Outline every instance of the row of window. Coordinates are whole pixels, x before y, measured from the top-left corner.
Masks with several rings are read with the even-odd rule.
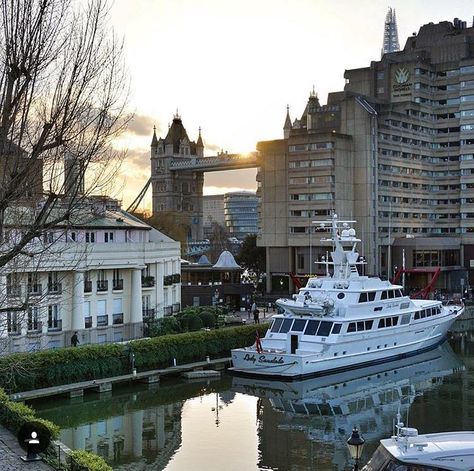
[[[430,206],[447,205],[451,204],[468,203],[474,202],[474,201],[467,201],[471,198],[465,198],[437,199],[433,199],[413,197],[400,197],[385,195],[379,195],[379,202],[382,203],[414,204],[420,204]]]
[[[398,174],[402,174],[422,176],[436,177],[453,176],[459,176],[461,171],[457,170],[450,170],[436,171],[421,169],[390,165],[378,164],[378,170]],[[465,170],[471,170],[469,169],[462,169]]]
[[[412,190],[416,189],[426,191],[441,191],[440,188],[448,185],[437,185],[421,184],[404,181],[403,182],[394,180],[389,180],[379,179],[378,183],[380,187],[388,187],[399,188],[412,189]],[[468,189],[468,187],[464,188],[460,185],[450,185],[451,189],[458,189],[461,187],[461,189]],[[464,185],[469,185],[468,183]]]
[[[303,193],[299,194],[290,194],[290,200],[293,201],[306,201],[327,200],[333,200],[334,198],[334,194],[332,193]]]
[[[462,156],[468,156],[473,154],[464,154],[458,155],[458,154],[440,157],[435,157],[428,155],[421,154],[409,152],[404,152],[397,150],[385,148],[380,148],[380,153],[384,156],[388,156],[396,158],[409,159],[414,161],[418,161],[432,163],[440,163],[457,162],[460,160],[472,160],[474,159],[467,157]]]
[[[433,308],[426,309],[419,311],[415,312],[414,320],[415,319],[416,320],[421,319],[432,316],[437,315],[441,313],[441,308],[439,307],[435,307]]]
[[[333,143],[331,142],[319,142],[317,143],[305,144],[293,145],[289,146],[289,153],[308,151],[331,149],[333,148]]]
[[[331,334],[339,334],[343,324],[326,321],[299,319],[289,319],[277,318],[273,323],[270,330],[274,333],[303,332],[306,335],[312,335],[328,337]],[[401,316],[390,316],[379,319],[377,326],[378,329],[393,327],[397,326],[400,320],[400,325],[405,325],[409,323],[411,318],[411,314],[405,314]],[[362,321],[351,322],[348,324],[347,333],[351,333],[372,330],[374,324],[374,320],[360,320]],[[414,319],[416,320],[440,314],[442,308],[438,306],[415,312]],[[400,290],[392,290],[396,292]]]
[[[435,78],[452,77],[462,74],[474,73],[474,65],[466,65],[459,68],[445,71],[440,71],[434,72],[426,69],[420,68],[415,68],[415,76],[426,75],[433,79]]]
[[[333,159],[319,159],[315,160],[311,160],[291,161],[289,163],[289,168],[304,168],[315,167],[332,166],[333,164]]]
[[[334,181],[334,176],[330,175],[326,176],[322,176],[316,177],[315,176],[303,177],[289,178],[289,184],[303,184],[324,183],[333,183]]]
[[[276,318],[271,327],[271,332],[276,333],[302,332],[306,335],[328,336],[331,334],[336,334],[340,333],[342,325],[341,323],[335,323],[326,321],[299,319],[290,319]]]
[[[459,213],[439,213],[435,214],[433,213],[413,212],[415,213],[407,212],[399,212],[379,211],[378,215],[380,219],[389,219],[393,218],[398,219],[427,219],[431,220],[454,219],[459,219]]]
[[[408,227],[404,225],[403,227],[398,227],[393,225],[390,227],[381,227],[379,230],[380,233],[423,233],[434,234],[461,233],[474,232],[473,228],[447,227],[438,228],[430,227]]]

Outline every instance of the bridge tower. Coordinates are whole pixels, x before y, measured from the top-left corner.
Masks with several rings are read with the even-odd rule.
[[[190,170],[179,170],[171,167],[171,162],[176,168],[176,162],[191,163],[204,156],[204,146],[201,136],[201,132],[199,128],[199,136],[196,142],[190,140],[182,123],[181,116],[176,112],[171,125],[165,138],[157,138],[155,128],[151,144],[151,174],[152,196],[152,210],[154,215],[164,212],[175,212],[183,216],[188,227],[188,240],[201,240],[203,236],[203,191],[204,175],[203,171]]]

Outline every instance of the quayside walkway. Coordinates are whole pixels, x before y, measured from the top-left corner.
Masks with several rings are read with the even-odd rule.
[[[54,470],[50,466],[43,462],[33,462],[27,463],[22,461],[20,457],[26,454],[20,447],[15,436],[5,428],[0,425],[0,469],[3,471],[48,471]]]
[[[86,390],[102,393],[111,391],[114,384],[133,382],[141,382],[151,384],[159,382],[161,377],[166,376],[175,376],[186,372],[195,371],[200,371],[206,369],[223,370],[230,365],[230,357],[224,358],[173,366],[167,368],[127,374],[119,376],[98,379],[69,384],[61,385],[29,391],[21,392],[10,395],[10,399],[14,401],[26,401],[44,397],[60,395],[69,395],[70,398],[83,396]]]

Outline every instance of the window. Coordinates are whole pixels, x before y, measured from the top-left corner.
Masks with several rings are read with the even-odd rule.
[[[342,324],[338,323],[334,323],[333,325],[332,334],[338,334],[340,333]]]
[[[285,319],[283,322],[282,327],[281,325],[280,333],[287,333],[290,329],[291,326],[293,322],[293,319]]]
[[[85,239],[86,243],[95,243],[95,232],[86,232],[85,235]]]
[[[368,294],[365,292],[361,293],[360,292],[359,301],[357,302],[362,303],[367,302],[368,300]]]
[[[356,330],[356,323],[352,322],[350,322],[348,327],[347,332],[355,332]]]
[[[296,319],[293,324],[291,330],[297,332],[301,332],[303,331],[307,321],[303,319]]]
[[[303,270],[304,268],[304,255],[302,254],[298,254],[297,257],[297,267],[299,270]]]
[[[386,291],[382,291],[381,294],[381,298],[382,300],[387,299],[387,293]]]
[[[306,328],[304,332],[304,335],[315,335],[319,327],[320,321],[313,320],[309,320],[307,324]]]
[[[408,324],[410,322],[411,316],[410,314],[405,314],[402,316],[401,323],[399,324],[403,325]]]
[[[328,336],[330,333],[332,326],[332,322],[325,321],[321,321],[317,334],[319,336]]]
[[[51,329],[56,329],[60,330],[62,326],[61,323],[60,315],[59,310],[59,304],[55,304],[53,305],[49,305],[48,308],[48,328]]]
[[[112,232],[105,232],[104,237],[104,242],[106,243],[115,241],[114,240],[114,233]]]
[[[379,321],[378,328],[384,328],[385,326],[385,319],[380,319]]]
[[[279,318],[277,318],[274,322],[271,328],[271,332],[278,332],[280,328],[283,321],[283,319]]]
[[[369,292],[368,295],[368,300],[370,301],[374,301],[375,299],[376,292]]]

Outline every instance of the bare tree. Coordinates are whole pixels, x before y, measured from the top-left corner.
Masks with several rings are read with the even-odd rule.
[[[88,4],[71,0],[0,0],[0,276],[26,276],[39,261],[42,253],[50,251],[58,237],[46,238],[49,229],[60,227],[66,234],[68,225],[83,221],[87,214],[84,203],[91,194],[105,195],[117,171],[120,156],[111,146],[112,141],[125,127],[130,117],[125,112],[128,93],[128,82],[123,60],[123,46],[107,23],[109,8],[106,0],[90,0]],[[29,301],[25,299],[15,305],[2,303],[0,294],[0,311],[9,309],[24,310]]]

